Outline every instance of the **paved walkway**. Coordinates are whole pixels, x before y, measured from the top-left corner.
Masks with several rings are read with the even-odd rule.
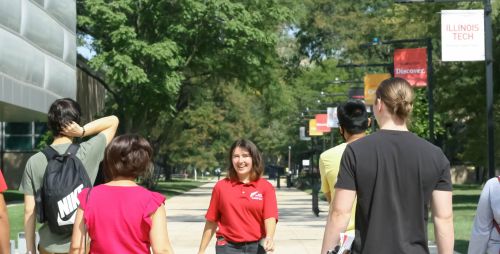
[[[311,209],[311,195],[293,188],[288,189],[282,184],[282,188],[277,190],[277,197],[280,216],[275,236],[275,241],[276,249],[275,254],[296,253],[306,254],[311,253],[315,254],[320,253],[321,245],[328,207],[326,202],[320,200],[320,210],[325,212],[320,213],[319,217],[314,216]],[[215,182],[211,182],[181,195],[172,198],[167,201],[167,213],[169,234],[175,253],[180,254],[192,254],[197,252],[204,226],[205,221],[204,216],[209,204],[212,187],[214,186]],[[206,254],[215,254],[215,241],[213,238],[212,241],[207,249]],[[271,181],[274,185],[276,181]]]
[[[328,208],[326,201],[319,201],[320,213],[319,217],[314,216],[311,207],[311,196],[305,192],[292,188],[287,188],[282,181],[281,189],[277,189],[277,197],[280,216],[275,236],[275,246],[276,250],[273,254],[286,254],[290,253],[305,254],[316,254],[320,253],[324,229]],[[197,252],[204,226],[205,221],[204,216],[209,204],[212,187],[214,186],[215,182],[210,182],[200,187],[180,195],[167,200],[167,212],[169,236],[176,254],[192,254]],[[215,254],[215,236],[207,249],[206,254]],[[438,252],[431,246],[431,254]],[[276,181],[271,181],[274,185]]]

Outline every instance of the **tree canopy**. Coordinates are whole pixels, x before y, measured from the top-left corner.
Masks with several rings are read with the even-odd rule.
[[[376,37],[379,41],[406,39],[431,38],[433,47],[435,116],[437,145],[442,147],[452,162],[485,165],[486,148],[485,87],[484,62],[452,63],[440,61],[440,9],[472,9],[483,8],[480,2],[399,4],[386,0],[357,1],[337,0],[312,0],[298,1],[276,0],[176,0],[77,0],[78,24],[79,37],[90,36],[89,46],[97,54],[89,61],[92,67],[105,73],[108,94],[107,111],[118,115],[121,120],[121,132],[138,132],[148,137],[155,147],[158,159],[170,168],[191,166],[200,169],[211,169],[225,166],[228,146],[237,138],[244,137],[254,140],[263,152],[268,163],[286,165],[288,146],[292,146],[294,158],[310,148],[307,142],[298,140],[298,129],[307,123],[301,115],[307,108],[322,110],[348,98],[346,92],[367,73],[391,71],[381,67],[339,68],[340,64],[391,63],[394,48],[426,46],[417,43],[383,44],[372,43]],[[418,89],[411,129],[424,138],[429,137],[426,89]],[[493,23],[495,32],[499,30],[498,3],[494,2]],[[494,44],[494,59],[500,58],[500,45]],[[329,97],[321,94],[344,94],[347,96]],[[500,117],[499,107],[495,106],[495,118]],[[500,137],[496,135],[496,148],[500,147]],[[497,71],[493,80],[499,82],[500,75]],[[496,89],[495,102],[499,99],[500,90]],[[335,143],[340,141],[334,129]],[[496,155],[500,158],[500,148]]]

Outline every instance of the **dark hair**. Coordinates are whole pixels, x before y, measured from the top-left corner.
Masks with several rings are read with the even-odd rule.
[[[250,174],[250,180],[253,181],[258,180],[261,176],[264,170],[264,167],[261,155],[257,147],[254,143],[249,140],[243,139],[237,139],[232,145],[230,149],[228,159],[229,159],[228,174],[228,178],[234,181],[238,181],[238,177],[235,168],[233,167],[232,158],[234,150],[238,147],[248,150],[252,159],[252,170]]]
[[[361,101],[352,99],[340,105],[337,109],[337,115],[339,126],[343,128],[346,131],[351,134],[356,134],[364,132],[368,127],[368,116],[365,104]]]
[[[48,127],[52,132],[54,136],[59,136],[64,126],[71,123],[72,121],[80,124],[81,110],[80,106],[77,102],[70,98],[64,98],[56,100],[52,103],[49,109],[48,114]]]
[[[135,134],[125,134],[114,138],[106,148],[104,159],[104,172],[107,178],[110,180],[120,176],[123,177],[128,177],[135,178],[142,175],[148,171],[151,161],[153,151],[152,148],[147,140],[140,136]]]
[[[381,99],[387,107],[389,112],[402,120],[407,121],[411,114],[413,107],[413,101],[414,97],[413,90],[409,82],[402,78],[390,78],[381,82],[379,86],[376,91],[376,98]]]

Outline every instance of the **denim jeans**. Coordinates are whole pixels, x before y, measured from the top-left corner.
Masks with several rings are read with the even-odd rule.
[[[262,246],[260,245],[258,241],[254,242],[240,243],[233,243],[224,241],[224,239],[219,239],[217,240],[216,249],[216,254],[265,254],[266,252]]]

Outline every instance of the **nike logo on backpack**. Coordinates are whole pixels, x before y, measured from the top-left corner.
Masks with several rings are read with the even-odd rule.
[[[73,224],[75,219],[76,213],[76,209],[78,208],[79,202],[77,195],[81,192],[85,185],[81,184],[72,192],[61,200],[57,202],[59,213],[58,211],[57,221],[58,225],[62,226],[65,225],[69,225]]]

